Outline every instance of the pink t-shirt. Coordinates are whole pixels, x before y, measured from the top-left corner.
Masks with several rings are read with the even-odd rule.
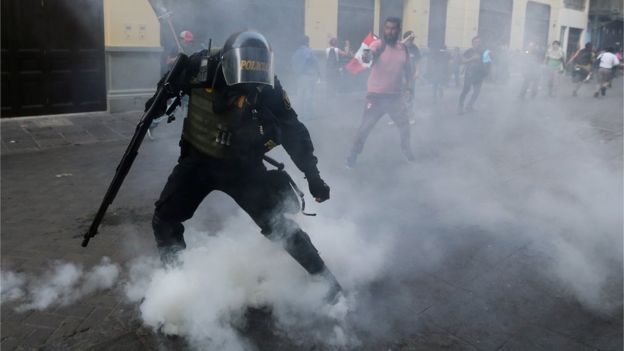
[[[386,45],[385,49],[373,64],[371,72],[368,79],[368,93],[402,93],[402,80],[404,76],[404,66],[407,62],[406,48],[403,44],[398,43],[394,46]],[[370,47],[373,54],[381,50],[382,40],[377,40],[372,43]]]

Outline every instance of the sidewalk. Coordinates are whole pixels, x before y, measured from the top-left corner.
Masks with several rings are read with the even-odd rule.
[[[137,124],[142,114],[141,110],[114,114],[101,112],[55,116],[43,116],[7,119],[2,119],[0,127],[2,132],[1,153],[5,155],[33,152],[54,148],[87,145],[102,142],[129,141],[134,133]],[[158,128],[158,134],[162,136],[172,136],[180,131],[169,128]],[[166,124],[166,120],[161,123]]]

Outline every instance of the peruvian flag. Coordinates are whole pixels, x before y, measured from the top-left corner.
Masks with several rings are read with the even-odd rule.
[[[372,32],[369,32],[367,36],[363,40],[360,47],[352,59],[345,65],[345,69],[349,71],[350,73],[354,74],[358,74],[367,69],[371,67],[372,61],[367,64],[362,62],[362,57],[364,49],[369,49],[371,44],[378,39]]]

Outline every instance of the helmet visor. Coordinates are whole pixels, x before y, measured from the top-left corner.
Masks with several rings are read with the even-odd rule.
[[[230,86],[235,84],[248,83],[264,84],[274,86],[273,53],[270,51],[262,48],[252,47],[245,47],[243,48],[235,48],[228,51],[223,55],[223,71],[226,83]]]

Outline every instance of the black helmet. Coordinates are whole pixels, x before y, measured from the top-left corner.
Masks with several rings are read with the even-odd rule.
[[[237,84],[246,83],[263,84],[273,86],[274,82],[273,59],[273,55],[269,43],[262,34],[254,31],[243,31],[231,35],[225,43],[221,52],[222,60],[222,68],[226,84],[230,86]]]

